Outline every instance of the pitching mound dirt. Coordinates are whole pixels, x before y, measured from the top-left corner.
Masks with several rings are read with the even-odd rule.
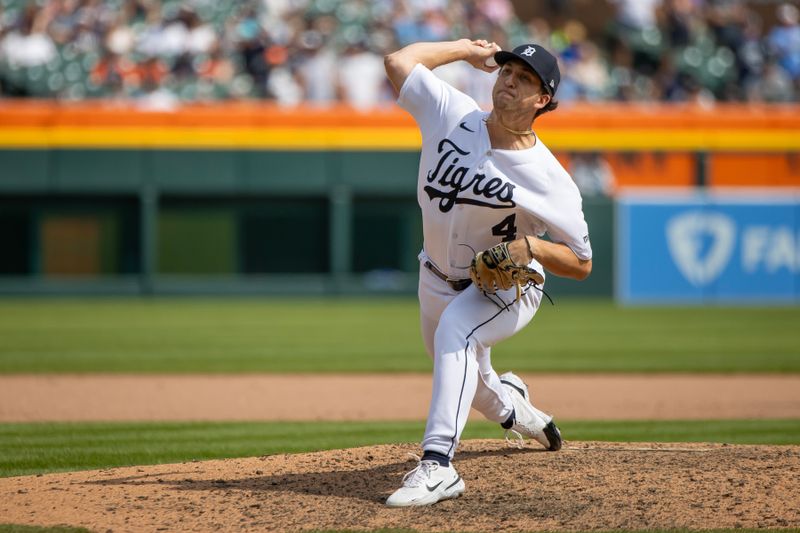
[[[379,446],[305,454],[114,469],[0,479],[0,514],[4,522],[44,525],[69,524],[97,531],[215,530],[294,531],[317,529],[375,529],[394,527],[428,531],[553,531],[618,529],[685,528],[693,529],[798,527],[800,519],[800,446],[735,446],[715,444],[674,444],[570,442],[557,454],[530,447],[510,450],[502,440],[464,441],[455,466],[468,485],[464,497],[423,509],[387,509],[382,502],[398,486],[403,474],[416,464],[406,453],[417,452],[415,445]]]

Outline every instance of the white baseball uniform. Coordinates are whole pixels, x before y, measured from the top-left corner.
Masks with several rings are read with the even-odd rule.
[[[493,345],[513,335],[530,322],[541,303],[541,292],[532,287],[525,290],[520,302],[514,302],[517,293],[514,288],[491,295],[482,293],[473,285],[459,292],[423,265],[428,262],[449,278],[469,279],[469,264],[475,252],[527,235],[548,235],[552,241],[565,244],[581,259],[588,260],[592,254],[579,191],[568,174],[539,138],[533,147],[523,150],[500,150],[492,148],[484,120],[489,116],[472,99],[439,79],[422,64],[417,64],[406,79],[400,91],[398,103],[414,117],[421,131],[423,140],[418,179],[418,202],[422,211],[424,242],[421,260],[419,290],[421,328],[426,349],[434,360],[433,392],[422,449],[453,456],[471,406],[491,420],[502,424],[512,413],[512,403],[491,364],[490,350]],[[534,261],[530,264],[542,273],[543,267]]]

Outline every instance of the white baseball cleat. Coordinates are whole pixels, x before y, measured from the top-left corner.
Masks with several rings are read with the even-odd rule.
[[[511,398],[515,412],[515,423],[508,432],[512,431],[536,440],[548,450],[557,451],[561,448],[563,443],[560,431],[554,422],[552,416],[537,409],[532,405],[527,385],[517,376],[511,372],[507,372],[499,376],[501,381],[506,388]]]
[[[444,467],[435,461],[426,460],[419,462],[418,466],[406,474],[403,479],[403,486],[386,499],[386,505],[390,507],[399,507],[432,505],[441,500],[456,498],[462,495],[465,489],[465,484],[452,465]]]

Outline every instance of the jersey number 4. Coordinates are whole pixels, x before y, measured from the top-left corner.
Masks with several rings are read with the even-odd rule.
[[[492,235],[503,237],[501,242],[510,242],[516,239],[517,228],[515,225],[515,220],[516,214],[511,214],[496,225],[492,227]]]

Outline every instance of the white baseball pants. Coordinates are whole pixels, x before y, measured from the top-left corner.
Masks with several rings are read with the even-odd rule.
[[[512,403],[491,364],[490,352],[492,346],[518,332],[530,322],[538,309],[542,295],[541,291],[531,288],[524,291],[520,302],[515,302],[516,288],[500,291],[494,295],[485,295],[473,285],[460,292],[455,291],[421,264],[419,288],[420,315],[422,334],[426,349],[434,362],[432,397],[422,446],[423,450],[437,452],[452,458],[467,420],[470,408],[474,408],[492,422],[504,423],[512,413]]]

